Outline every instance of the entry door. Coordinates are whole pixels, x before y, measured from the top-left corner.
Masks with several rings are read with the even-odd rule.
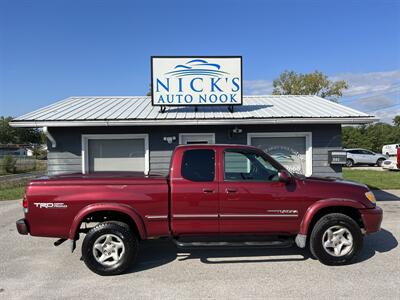
[[[182,133],[180,134],[179,135],[179,144],[214,144],[215,142],[215,134],[213,133]]]
[[[295,188],[289,191],[285,183],[278,181],[278,174],[279,170],[260,153],[241,149],[240,150],[228,149],[223,154],[223,177],[220,183],[220,234],[240,233],[244,234],[251,233],[255,234],[270,233],[290,233],[294,232],[298,229],[300,222],[299,218],[300,202],[297,198]]]

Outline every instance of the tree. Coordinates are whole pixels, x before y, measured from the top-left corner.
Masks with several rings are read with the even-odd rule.
[[[312,73],[305,74],[297,73],[293,71],[284,71],[279,77],[273,81],[273,95],[315,95],[337,102],[337,99],[343,95],[343,91],[348,88],[348,84],[344,81],[332,81],[325,75],[322,72],[316,71]]]
[[[389,124],[383,123],[376,123],[368,126],[364,125],[356,127],[347,126],[342,128],[342,143],[344,148],[365,148],[377,152],[381,152],[383,145],[388,144],[394,144],[400,142],[400,126],[393,126]]]
[[[393,122],[394,126],[400,127],[400,115],[398,115],[393,118]]]
[[[45,143],[46,139],[42,132],[37,129],[25,128],[14,128],[9,125],[9,123],[12,119],[11,117],[7,117],[1,116],[0,119],[0,144],[40,144]]]

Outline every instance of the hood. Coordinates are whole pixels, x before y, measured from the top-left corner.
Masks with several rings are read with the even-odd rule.
[[[296,173],[295,177],[302,180],[313,182],[330,182],[338,184],[342,184],[348,186],[352,186],[364,188],[364,189],[369,190],[369,188],[364,184],[354,181],[346,180],[341,178],[333,177],[326,177],[312,176],[310,177],[300,176],[297,174]]]
[[[295,175],[296,180],[297,179],[307,195],[315,195],[316,198],[321,199],[332,199],[330,198],[348,199],[359,202],[365,207],[368,208],[374,207],[374,205],[366,198],[365,193],[369,191],[369,188],[364,184],[352,181],[344,180],[340,178],[330,177],[315,177],[317,176],[309,177]]]

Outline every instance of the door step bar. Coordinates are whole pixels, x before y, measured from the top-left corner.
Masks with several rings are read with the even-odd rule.
[[[226,241],[222,240],[207,241],[201,240],[192,240],[192,241],[185,239],[186,240],[176,239],[173,240],[178,248],[218,248],[243,247],[243,248],[247,247],[252,248],[250,247],[271,248],[285,248],[290,247],[294,244],[294,240],[291,238],[283,238],[285,239],[279,238],[281,239],[271,239],[263,240],[259,239],[253,240],[245,240],[241,241],[235,240]]]

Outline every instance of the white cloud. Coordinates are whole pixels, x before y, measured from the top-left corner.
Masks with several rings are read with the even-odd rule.
[[[245,80],[244,83],[244,91],[246,95],[267,95],[272,94],[273,87],[272,85],[272,81],[270,80]]]
[[[349,84],[349,88],[344,93],[343,98],[339,99],[339,103],[378,117],[381,122],[391,123],[394,116],[400,114],[400,70],[393,71],[358,73],[345,73],[332,76],[328,79],[336,81],[339,80],[344,80]],[[244,91],[246,95],[266,95],[271,94],[273,89],[272,80],[264,79],[258,80],[250,80],[244,81]]]
[[[334,76],[329,79],[334,80],[345,80],[349,85],[349,89],[344,92],[344,97],[339,101],[343,104],[354,108],[375,116],[379,118],[381,122],[392,123],[392,118],[400,113],[400,71],[395,71],[360,73],[347,73]]]
[[[373,96],[368,96],[356,98],[356,102],[357,104],[370,110],[378,109],[395,105],[397,100],[392,97],[389,97],[385,95],[371,95]]]
[[[378,110],[371,113],[381,120],[379,121],[381,122],[392,123],[394,117],[398,115],[400,115],[400,108],[398,107],[392,107],[382,110]]]
[[[396,93],[400,92],[400,73],[399,69],[394,71],[380,72],[358,73],[349,73],[339,74],[330,78],[332,80],[344,80],[349,83],[349,89],[345,91],[345,96],[351,97],[354,96],[368,94]]]

